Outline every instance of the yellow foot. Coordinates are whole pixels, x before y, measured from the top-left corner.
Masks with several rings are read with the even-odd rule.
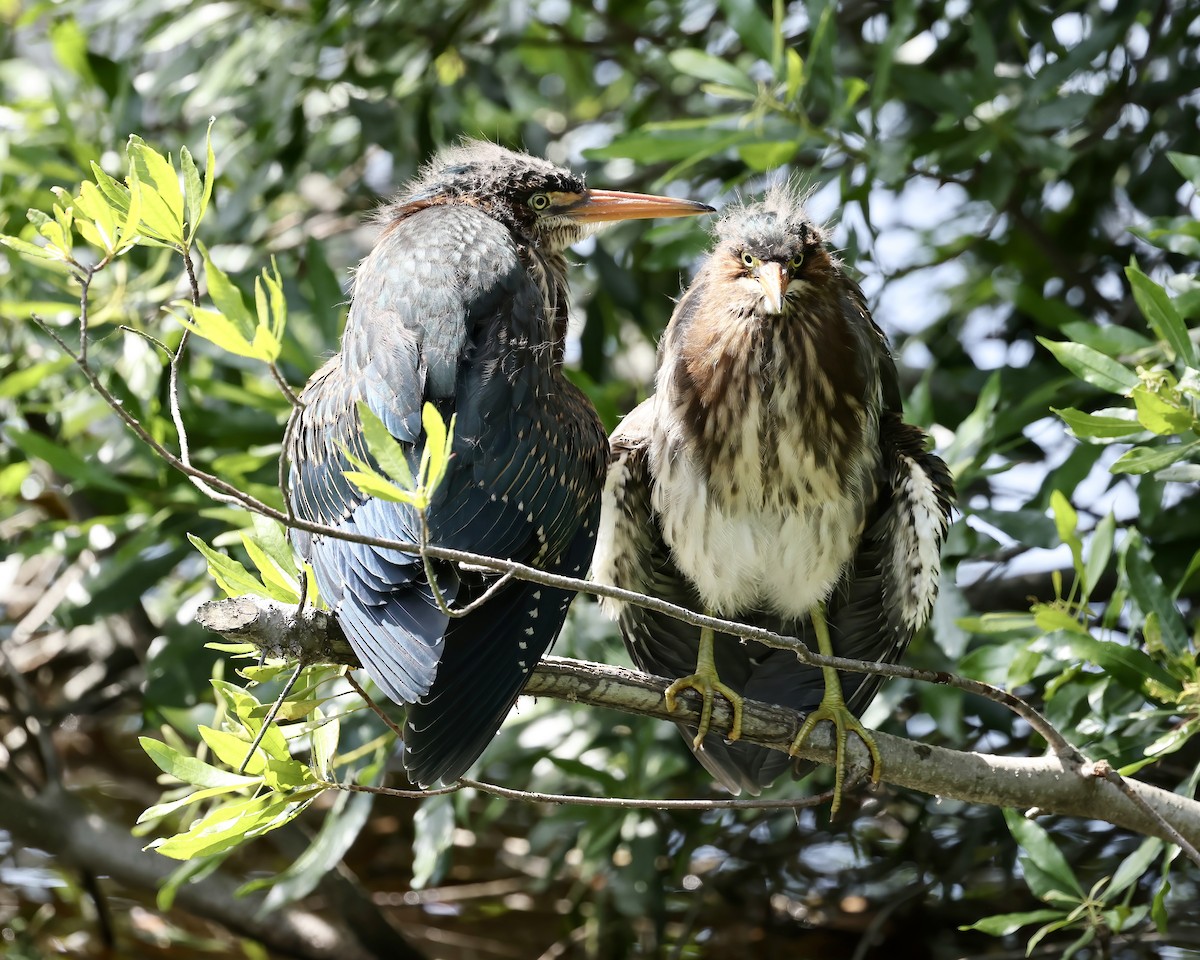
[[[733,713],[733,721],[727,736],[728,740],[736,740],[741,737],[743,702],[743,697],[727,685],[721,682],[714,669],[704,670],[702,665],[698,664],[698,673],[678,679],[668,687],[663,695],[669,712],[677,711],[677,697],[684,689],[693,689],[702,696],[702,713],[697,733],[693,741],[693,747],[698,749],[710,729],[713,704],[716,695],[720,694],[730,703]]]
[[[828,720],[835,726],[835,776],[834,795],[831,808],[831,818],[839,809],[846,769],[846,744],[850,732],[857,734],[867,748],[871,756],[871,783],[878,784],[881,773],[881,760],[877,745],[871,733],[845,706],[840,694],[831,697],[829,687],[820,705],[807,716],[789,751],[794,757],[819,722]]]

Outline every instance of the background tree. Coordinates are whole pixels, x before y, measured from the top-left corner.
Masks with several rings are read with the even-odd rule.
[[[936,619],[907,662],[996,682],[1034,701],[1082,750],[1191,797],[1196,786],[1198,537],[1195,338],[1177,332],[1198,314],[1198,9],[1186,3],[779,3],[431,4],[81,3],[0,5],[0,233],[43,245],[56,229],[24,214],[75,198],[92,161],[120,180],[130,133],[181,161],[180,144],[201,158],[210,116],[218,174],[195,258],[206,305],[251,311],[220,275],[247,290],[278,275],[289,318],[275,366],[285,381],[300,385],[335,342],[344,315],[345,275],[372,241],[367,213],[436,146],[462,134],[490,137],[590,171],[593,181],[714,200],[758,191],[777,170],[803,177],[897,350],[911,418],[930,426],[957,476],[963,515],[952,534]],[[349,796],[176,878],[155,903],[153,888],[172,866],[126,832],[157,795],[155,768],[134,739],[169,724],[192,753],[200,724],[215,727],[212,678],[243,684],[191,617],[217,591],[187,534],[251,564],[244,512],[212,501],[127,432],[32,315],[77,338],[79,284],[15,249],[0,247],[0,350],[3,711],[0,715],[0,909],[9,956],[100,955],[107,940],[124,956],[274,954],[282,956],[722,956],[757,944],[762,954],[964,956],[1011,948],[1048,923],[1034,949],[1092,956],[1181,956],[1200,941],[1193,914],[1197,875],[1160,846],[1094,820],[1059,818],[1039,827],[996,810],[886,788],[831,825],[821,809],[671,811],[537,806],[469,793],[420,801]],[[612,231],[577,250],[575,372],[610,425],[650,387],[655,340],[707,237],[691,223]],[[542,791],[646,797],[716,797],[670,725],[542,700],[524,705],[483,759],[481,778]],[[175,445],[164,351],[177,349],[189,280],[175,251],[138,245],[89,279],[89,356],[109,390],[164,444]],[[180,362],[178,401],[195,462],[265,502],[279,506],[276,463],[288,402],[264,364],[194,339]],[[1045,743],[1000,706],[944,687],[891,681],[867,721],[929,743],[1036,757]],[[624,657],[611,627],[581,601],[556,652],[609,663]],[[343,718],[340,749],[383,758],[377,720],[363,709]],[[283,872],[267,919],[233,888]],[[961,933],[982,916],[1035,911],[1038,922],[998,921]],[[285,872],[324,823],[318,854]],[[269,703],[281,682],[266,674],[253,696]],[[218,703],[236,713],[237,691],[218,684]]]

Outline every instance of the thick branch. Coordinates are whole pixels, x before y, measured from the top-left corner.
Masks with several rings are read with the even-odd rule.
[[[110,878],[129,888],[152,891],[160,887],[177,865],[152,851],[143,851],[138,840],[94,812],[86,810],[72,795],[54,786],[32,797],[0,782],[0,823],[24,844],[50,852],[88,873]],[[337,928],[315,914],[294,907],[261,917],[257,910],[263,895],[237,896],[238,882],[217,872],[198,881],[180,886],[175,901],[185,910],[218,923],[237,934],[256,940],[281,956],[309,960],[372,960],[376,956],[361,947],[348,930]]]
[[[886,782],[940,797],[1098,819],[1142,834],[1200,845],[1200,803],[1133,780],[1125,780],[1126,791],[1106,779],[1084,774],[1055,755],[1041,758],[1007,758],[950,750],[876,732]],[[249,597],[203,604],[196,618],[203,626],[230,639],[254,643],[266,656],[359,666],[358,661],[333,619],[323,612],[308,610],[298,617],[295,608]],[[667,710],[662,696],[668,681],[621,668],[551,657],[539,664],[524,691],[527,695],[552,697],[664,720],[697,722],[700,699],[690,692],[681,699],[682,709],[674,713]],[[803,715],[775,705],[746,701],[743,722],[743,740],[786,752],[799,730]],[[820,726],[798,755],[827,764],[834,760],[833,743],[826,725]],[[865,774],[869,758],[865,746],[852,737],[848,747],[852,767]],[[732,719],[728,705],[718,697],[712,721],[717,728],[728,727]]]

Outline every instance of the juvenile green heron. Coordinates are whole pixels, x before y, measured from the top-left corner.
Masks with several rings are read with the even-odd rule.
[[[948,524],[953,485],[943,461],[926,451],[923,431],[903,422],[896,371],[882,332],[871,319],[861,291],[827,250],[825,233],[809,220],[795,191],[779,186],[761,202],[732,209],[718,224],[719,243],[679,303],[661,343],[655,394],[628,415],[614,434],[594,567],[595,579],[666,599],[686,607],[799,637],[825,655],[894,663],[929,616],[939,580],[940,549]],[[879,774],[876,743],[858,719],[878,690],[881,678],[805,666],[791,653],[698,629],[632,604],[607,601],[632,657],[643,670],[669,678],[668,707],[686,687],[699,691],[705,707],[699,728],[682,727],[701,763],[733,792],[758,792],[795,761],[783,753],[738,741],[742,697],[784,705],[809,715],[793,745],[793,753],[821,719],[835,723],[838,748],[834,808],[840,803],[848,731],[855,731],[872,751],[874,778]],[[727,740],[709,730],[712,700],[719,693],[732,703],[735,719]]]
[[[417,463],[422,452],[421,411],[427,400],[457,421],[449,470],[427,512],[429,542],[577,576],[585,572],[592,554],[608,448],[604,430],[591,404],[560,370],[568,313],[565,250],[600,223],[626,219],[691,215],[712,210],[706,205],[660,197],[588,189],[579,176],[545,161],[479,141],[441,152],[383,213],[384,233],[358,270],[341,350],[308,381],[289,431],[289,499],[297,516],[349,532],[416,543],[421,537],[421,520],[409,506],[365,496],[345,478],[347,452],[369,459],[356,406],[364,401]],[[472,613],[451,620],[439,608],[418,556],[296,530],[292,541],[312,567],[318,587],[368,672],[393,700],[407,705],[404,762],[412,781],[424,786],[455,781],[484,750],[563,622],[572,593],[518,581],[507,584]],[[438,561],[432,567],[445,601],[466,607],[497,580],[495,575]]]

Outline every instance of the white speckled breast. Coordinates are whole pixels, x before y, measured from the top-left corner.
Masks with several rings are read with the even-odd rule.
[[[713,463],[699,452],[696,439],[687,435],[682,410],[656,410],[650,445],[651,473],[656,479],[651,501],[662,522],[663,535],[679,568],[692,580],[712,613],[728,616],[758,609],[800,619],[829,594],[857,549],[865,523],[864,505],[873,498],[875,459],[867,452],[877,448],[877,423],[854,404],[861,428],[857,440],[831,448],[813,435],[813,411],[779,389],[765,399],[757,376],[750,376],[741,415],[731,419],[739,431]],[[666,406],[677,393],[666,370],[652,403]]]

